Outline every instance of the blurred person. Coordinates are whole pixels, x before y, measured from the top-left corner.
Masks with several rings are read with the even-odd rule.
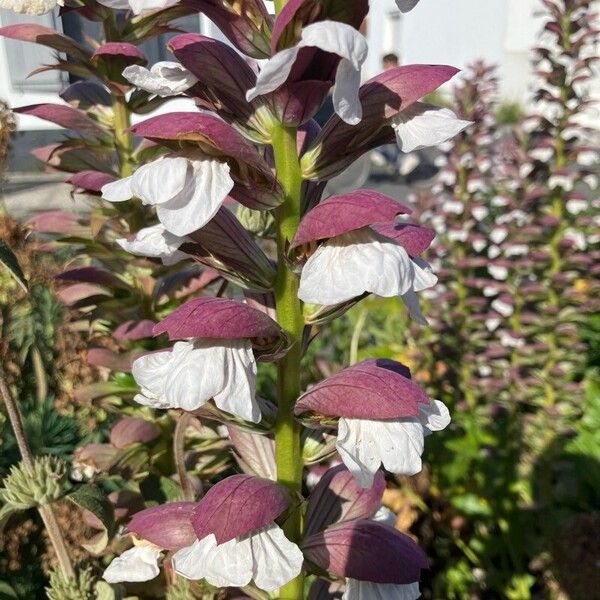
[[[400,62],[398,55],[394,53],[389,53],[384,55],[382,59],[382,66],[384,71],[390,70],[399,66]]]

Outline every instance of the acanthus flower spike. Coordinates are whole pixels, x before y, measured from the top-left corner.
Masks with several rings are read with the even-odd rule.
[[[176,552],[172,560],[174,569],[180,575],[191,580],[204,579],[212,585],[220,587],[243,587],[253,581],[258,588],[267,591],[274,591],[295,577],[300,573],[304,558],[298,546],[287,539],[275,521],[289,507],[290,499],[286,490],[275,482],[247,475],[234,475],[220,482],[211,488],[193,511],[191,520],[197,539],[191,545]]]
[[[312,387],[300,397],[294,408],[295,414],[326,426],[337,426],[337,448],[344,463],[356,478],[359,486],[367,488],[372,486],[375,474],[382,464],[391,473],[413,475],[421,470],[421,457],[424,447],[424,438],[428,433],[446,428],[450,420],[448,411],[441,402],[429,399],[421,387],[410,379],[410,371],[400,363],[389,360],[378,359],[364,361],[350,367]]]

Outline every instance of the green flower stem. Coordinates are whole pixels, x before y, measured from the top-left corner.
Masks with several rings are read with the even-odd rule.
[[[298,297],[298,278],[287,263],[287,250],[298,226],[300,218],[300,200],[302,180],[296,142],[297,129],[277,124],[271,136],[277,176],[284,193],[284,200],[276,212],[278,268],[275,286],[275,296],[278,322],[289,338],[291,348],[278,364],[278,411],[275,426],[275,450],[278,482],[287,487],[293,500],[301,493],[303,465],[300,438],[300,427],[293,414],[293,407],[300,393],[300,366],[302,355],[302,339],[304,324],[302,305]],[[293,542],[300,543],[302,532],[302,516],[298,510],[292,512],[283,527],[286,536]],[[297,600],[303,598],[303,573],[280,589],[278,599]]]
[[[124,96],[118,95],[112,92],[113,123],[115,139],[115,143],[119,164],[120,176],[125,177],[131,175],[133,171],[131,157],[133,150],[133,135],[128,130],[130,126],[130,112],[127,106]]]
[[[39,505],[37,509],[45,526],[48,536],[55,551],[61,572],[65,580],[71,580],[75,578],[75,574],[66,546],[64,539],[54,513],[50,505]],[[33,458],[26,437],[20,412],[14,399],[2,374],[0,374],[0,395],[6,407],[7,414],[13,430],[22,459],[23,464],[28,471],[33,471],[34,467]]]

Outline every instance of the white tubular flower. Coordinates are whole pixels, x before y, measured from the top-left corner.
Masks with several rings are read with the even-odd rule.
[[[348,24],[332,21],[321,21],[307,26],[302,29],[300,41],[293,47],[282,50],[269,59],[263,66],[257,78],[256,86],[247,92],[247,98],[249,102],[257,97],[274,91],[286,82],[301,49],[307,47],[314,47],[341,57],[337,70],[333,90],[333,103],[335,111],[342,120],[352,125],[358,124],[362,117],[362,108],[358,95],[360,85],[361,67],[366,59],[368,51],[367,41],[362,34]]]
[[[172,265],[188,257],[185,253],[179,251],[178,249],[186,240],[186,238],[176,236],[165,229],[161,223],[153,226],[141,229],[133,236],[129,238],[121,238],[116,240],[117,244],[125,250],[135,255],[157,258],[160,258],[165,265]]]
[[[286,538],[282,530],[275,523],[266,527],[217,545],[215,535],[211,534],[176,552],[172,559],[173,567],[177,574],[192,580],[205,579],[210,584],[216,587],[242,587],[247,585],[253,580],[257,587],[265,591],[274,591],[298,575],[302,569],[303,555],[298,547]]]
[[[395,132],[398,146],[404,153],[440,144],[449,140],[471,124],[471,122],[458,119],[452,111],[446,108],[441,108],[420,102],[416,102],[393,117],[390,123]]]
[[[132,582],[142,582],[151,580],[158,576],[160,571],[158,563],[161,553],[161,549],[147,543],[141,543],[124,552],[113,560],[104,572],[103,579],[109,583]]]
[[[402,13],[406,13],[410,11],[414,8],[415,8],[419,1],[420,0],[396,0],[396,3],[399,9]]]
[[[413,475],[421,471],[422,465],[421,456],[424,449],[424,437],[432,432],[444,429],[450,422],[449,411],[443,403],[433,399],[429,405],[420,404],[418,416],[386,420],[372,420],[348,418],[339,418],[336,447],[345,465],[355,477],[360,487],[369,489],[373,483],[374,475],[382,464],[387,471],[397,474]]]
[[[131,9],[135,15],[157,11],[176,5],[180,0],[98,0],[99,3],[110,8],[117,10],[126,10]]]
[[[18,14],[24,14],[37,16],[45,14],[52,11],[56,6],[64,6],[64,0],[0,0],[0,8],[8,10]]]
[[[138,403],[155,408],[180,408],[187,411],[193,411],[199,408],[212,398],[218,408],[252,422],[260,422],[261,413],[255,398],[256,363],[252,351],[252,345],[250,339],[194,339],[196,340],[176,342],[172,349],[151,353],[140,357],[133,362],[132,373],[142,392],[133,398]]]
[[[368,292],[384,297],[402,296],[409,309],[415,311],[413,293],[434,286],[438,280],[424,261],[411,259],[405,249],[396,243],[378,234],[367,226],[332,238],[320,246],[308,260],[302,269],[298,297],[305,302],[315,304],[330,305],[346,301]]]
[[[167,230],[176,236],[184,236],[202,227],[214,217],[234,185],[228,164],[217,160],[207,159],[189,159],[182,157],[165,156],[144,165],[135,171],[134,175],[106,184],[102,189],[102,197],[109,202],[122,202],[137,196],[143,204],[155,205],[158,218]]]
[[[198,81],[197,78],[180,64],[176,62],[162,61],[153,65],[150,69],[137,65],[130,65],[123,70],[123,76],[131,83],[137,87],[150,93],[162,97],[167,97],[181,94],[186,91]]]
[[[418,582],[407,584],[383,584],[346,578],[346,589],[341,600],[416,600],[421,597]]]

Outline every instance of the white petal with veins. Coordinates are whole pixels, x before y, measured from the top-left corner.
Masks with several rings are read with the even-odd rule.
[[[398,145],[403,152],[408,152],[440,144],[452,138],[472,123],[471,122],[458,119],[452,111],[446,108],[441,108],[420,102],[416,102],[393,117],[390,123],[395,132]]]
[[[104,572],[103,579],[109,583],[130,582],[142,582],[154,579],[159,574],[159,570],[158,562],[161,552],[159,548],[148,545],[136,545],[115,558]]]
[[[260,422],[261,414],[255,396],[256,365],[250,340],[232,339],[228,340],[206,339],[198,339],[191,341],[176,342],[172,349],[151,353],[138,358],[133,362],[132,373],[141,390],[133,399],[138,403],[156,408],[180,408],[187,411],[196,410],[212,398],[219,408],[249,421]]]
[[[139,198],[143,204],[156,206],[159,220],[171,234],[182,237],[206,225],[215,215],[233,187],[234,183],[230,175],[230,168],[227,163],[215,160],[203,159],[188,159],[184,157],[165,156],[139,167],[132,176],[105,185],[102,189],[102,197],[111,202],[125,201],[133,197]]]
[[[372,229],[365,227],[333,238],[322,244],[308,260],[302,270],[298,295],[301,300],[308,303],[330,305],[345,301],[369,292],[384,297],[402,296],[412,290],[419,291],[435,284],[438,278],[419,263],[411,259],[404,248],[392,241],[376,234]]]
[[[180,575],[189,579],[205,579],[210,584],[217,587],[242,587],[248,585],[252,579],[258,588],[267,591],[274,591],[298,575],[302,569],[303,555],[299,548],[287,539],[280,528],[275,523],[263,528],[218,545],[215,536],[212,534],[175,553],[173,560],[174,569]]]
[[[367,488],[372,487],[374,475],[381,465],[390,472],[397,474],[414,475],[422,469],[421,455],[424,449],[424,437],[433,431],[444,429],[450,422],[449,411],[440,401],[432,400],[429,405],[419,404],[419,416],[385,420],[356,419],[343,417],[339,419],[336,446],[343,462],[356,479],[360,487]]]
[[[138,88],[161,97],[167,97],[181,94],[197,83],[197,78],[184,67],[180,63],[167,61],[162,61],[155,64],[149,69],[139,65],[130,65],[123,70],[123,77]]]
[[[186,238],[176,236],[165,229],[165,227],[160,223],[156,225],[142,229],[133,236],[129,238],[121,238],[116,240],[117,244],[125,250],[135,255],[149,257],[160,258],[165,265],[170,265],[186,258],[186,254],[177,250],[186,240]]]
[[[275,91],[286,82],[301,49],[307,47],[315,47],[329,53],[336,54],[341,58],[336,74],[333,92],[333,102],[336,113],[346,122],[355,125],[362,119],[362,109],[358,96],[360,84],[360,71],[368,52],[367,42],[363,35],[351,26],[344,23],[333,21],[320,21],[302,28],[301,38],[296,46],[279,51],[263,65],[256,81],[256,86],[247,92],[247,99],[250,103],[255,97]]]

